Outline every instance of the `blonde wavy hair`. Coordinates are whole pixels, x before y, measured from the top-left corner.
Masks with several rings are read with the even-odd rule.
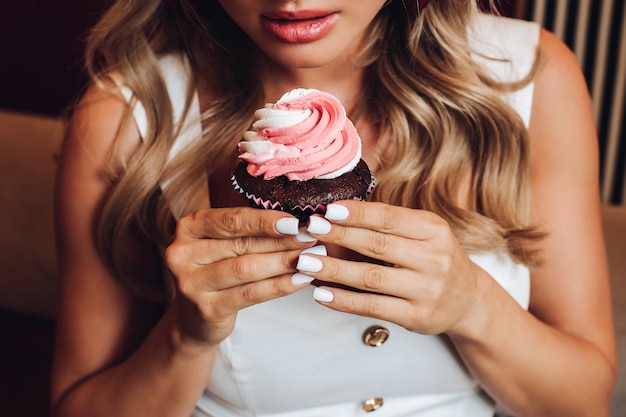
[[[434,211],[446,219],[467,252],[504,251],[517,261],[531,266],[538,261],[531,244],[541,236],[529,223],[528,156],[527,130],[517,113],[501,99],[502,94],[522,87],[531,81],[534,70],[523,79],[507,85],[492,79],[472,56],[468,40],[468,26],[478,11],[475,1],[434,0],[422,11],[410,14],[402,0],[394,0],[385,6],[373,21],[357,62],[366,69],[365,112],[379,130],[379,146],[394,145],[394,155],[383,155],[373,200]],[[95,83],[103,84],[112,73],[118,74],[146,111],[148,128],[142,143],[129,161],[113,156],[116,168],[107,173],[114,186],[101,214],[98,230],[99,246],[123,283],[138,294],[161,300],[165,294],[160,278],[142,276],[131,268],[132,253],[127,248],[130,235],[140,232],[163,247],[172,241],[175,219],[196,209],[207,188],[206,175],[237,142],[250,123],[252,112],[264,102],[255,64],[249,57],[259,56],[258,50],[215,0],[121,0],[114,3],[91,32],[86,47],[86,67]],[[172,53],[184,53],[191,66],[194,81],[201,74],[212,83],[213,99],[202,116],[203,135],[167,164],[167,155],[177,135],[171,104],[158,64],[159,57]],[[471,178],[469,207],[461,207],[457,200],[463,179]],[[197,86],[192,81],[187,92],[187,109]],[[127,123],[133,118],[129,109]]]

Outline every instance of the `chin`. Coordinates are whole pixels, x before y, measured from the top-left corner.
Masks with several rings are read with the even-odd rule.
[[[294,59],[286,60],[282,62],[277,63],[286,69],[292,70],[305,69],[316,69],[323,68],[329,65],[329,62],[325,61],[308,59],[304,58],[300,59],[296,58]]]
[[[346,57],[345,52],[333,54],[332,51],[326,50],[317,46],[312,46],[300,45],[296,48],[284,48],[288,50],[266,52],[267,57],[275,64],[286,69],[317,69],[329,66],[344,65],[350,62]]]

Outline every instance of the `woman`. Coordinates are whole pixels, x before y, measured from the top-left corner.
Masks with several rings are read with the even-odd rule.
[[[474,2],[453,0],[414,1],[300,0],[129,0],[116,2],[93,30],[87,47],[87,64],[94,81],[73,113],[58,170],[56,211],[61,290],[51,404],[56,416],[248,416],[351,416],[370,411],[389,416],[489,416],[499,407],[516,416],[606,416],[616,371],[607,271],[600,223],[595,128],[584,81],[573,56],[559,41],[533,24],[479,14]],[[255,109],[298,86],[329,91],[341,100],[362,137],[364,159],[376,174],[378,184],[370,202],[341,201],[330,206],[325,216],[313,216],[305,232],[288,213],[245,208],[228,180],[237,161],[236,146]]]

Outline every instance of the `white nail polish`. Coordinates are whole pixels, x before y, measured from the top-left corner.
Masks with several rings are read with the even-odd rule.
[[[349,211],[347,207],[343,205],[334,203],[328,205],[324,217],[329,220],[335,220],[339,221],[347,219],[349,215]]]
[[[291,276],[291,280],[292,284],[297,285],[302,285],[307,284],[313,281],[315,279],[314,278],[301,273],[296,273]]]
[[[320,259],[305,255],[300,255],[298,261],[296,268],[302,272],[317,272],[321,271],[323,265]]]
[[[321,256],[327,256],[327,250],[325,246],[323,245],[317,245],[312,247],[304,249],[301,253],[302,254],[313,254]]]
[[[299,231],[298,224],[299,226],[299,222],[297,218],[287,217],[280,219],[276,221],[275,226],[276,229],[279,233],[289,235],[297,235]]]
[[[325,219],[317,216],[313,216],[309,218],[309,223],[307,231],[314,234],[328,234],[331,229],[331,223]]]
[[[314,242],[318,240],[317,239],[313,237],[308,233],[307,234],[306,229],[307,228],[304,227],[300,228],[298,233],[295,235],[295,239],[299,242],[304,243]]]
[[[334,294],[331,292],[325,289],[319,288],[315,288],[312,295],[315,300],[322,302],[331,302],[334,298]]]

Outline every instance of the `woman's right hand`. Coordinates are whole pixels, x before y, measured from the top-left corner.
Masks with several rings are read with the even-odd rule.
[[[165,251],[165,262],[173,276],[177,290],[173,306],[177,311],[177,325],[180,332],[179,337],[184,344],[217,345],[233,331],[237,312],[244,308],[293,293],[306,285],[292,283],[291,277],[296,271],[296,265],[299,253],[314,243],[310,236],[298,235],[298,219],[282,212],[271,210],[262,210],[245,207],[203,209],[181,219],[178,223],[174,242]]]

